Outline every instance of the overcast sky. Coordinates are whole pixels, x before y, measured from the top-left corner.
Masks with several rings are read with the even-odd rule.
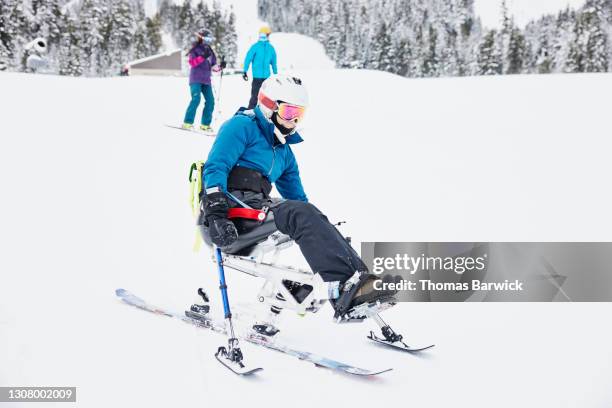
[[[547,13],[554,13],[564,8],[568,5],[575,8],[584,4],[586,0],[506,0],[510,11],[514,15],[516,23],[522,26],[532,19]],[[480,16],[484,25],[488,27],[498,27],[501,19],[500,14],[500,10],[501,0],[475,0],[476,13]]]

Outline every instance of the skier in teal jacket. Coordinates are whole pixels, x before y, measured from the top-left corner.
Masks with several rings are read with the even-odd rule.
[[[269,27],[265,26],[259,30],[259,40],[251,46],[245,57],[243,68],[243,79],[248,82],[248,67],[252,65],[252,73],[253,79],[252,81],[251,96],[247,109],[253,109],[257,103],[257,96],[262,84],[270,75],[270,66],[274,74],[278,74],[277,65],[277,58],[275,49],[269,41],[269,37],[271,30]]]
[[[204,165],[203,172],[202,210],[199,222],[204,240],[227,251],[232,251],[232,247],[239,239],[239,228],[245,234],[248,229],[237,220],[229,220],[229,209],[235,207],[267,208],[267,217],[274,222],[276,229],[294,239],[313,272],[321,278],[319,286],[333,303],[336,317],[342,316],[352,307],[390,298],[392,292],[374,289],[375,275],[369,273],[366,265],[344,237],[320,210],[309,202],[303,187],[296,159],[291,147],[303,141],[297,131],[297,125],[301,122],[308,104],[308,94],[300,79],[289,76],[274,75],[264,82],[258,96],[258,105],[252,110],[240,109],[238,113],[223,124]],[[270,197],[273,183],[283,199]]]

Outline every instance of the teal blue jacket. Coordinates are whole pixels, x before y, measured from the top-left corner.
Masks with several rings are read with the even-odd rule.
[[[275,49],[269,42],[268,40],[260,40],[251,46],[244,60],[243,71],[247,72],[252,63],[252,74],[253,78],[264,79],[270,77],[270,65],[274,74],[278,74],[277,67],[277,58]]]
[[[258,106],[251,110],[242,109],[222,125],[206,161],[204,167],[203,175],[205,188],[220,187],[222,191],[227,191],[227,183],[228,175],[235,166],[241,166],[256,170],[268,178],[270,182],[275,184],[276,188],[283,198],[294,200],[307,201],[299,173],[298,165],[290,146],[303,141],[299,134],[295,133],[286,137],[286,144],[280,144],[274,134],[274,125],[265,118]]]

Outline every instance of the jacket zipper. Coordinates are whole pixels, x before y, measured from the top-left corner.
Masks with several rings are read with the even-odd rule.
[[[270,177],[274,166],[275,161],[275,157],[276,147],[273,147],[273,158],[271,167],[268,173],[268,177]]]

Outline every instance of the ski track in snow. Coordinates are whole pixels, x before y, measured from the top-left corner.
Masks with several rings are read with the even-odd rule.
[[[393,371],[371,381],[351,378],[246,344],[242,346],[248,361],[266,370],[248,381],[232,375],[212,357],[225,338],[162,317],[150,316],[120,303],[113,290],[122,286],[159,305],[181,310],[194,300],[197,286],[207,287],[217,313],[222,314],[216,272],[207,252],[192,253],[194,230],[188,200],[187,172],[192,161],[206,158],[212,139],[166,128],[163,123],[180,123],[190,96],[185,78],[138,77],[95,79],[1,73],[0,172],[3,191],[0,317],[0,385],[78,386],[78,406],[199,406],[306,407],[348,404],[357,408],[409,403],[424,406],[514,407],[519,406],[601,406],[612,399],[609,390],[612,334],[606,322],[611,310],[610,304],[417,303],[400,305],[384,314],[410,345],[437,343],[435,348],[419,357],[381,349],[366,340],[371,324],[333,325],[329,306],[304,318],[288,314],[281,317],[282,335],[292,346],[372,369],[394,367]],[[294,147],[309,198],[334,221],[347,220],[342,232],[360,241],[607,241],[611,239],[610,132],[604,91],[612,85],[610,74],[411,80],[380,72],[332,70],[318,43],[298,35],[276,36],[283,67],[302,77],[311,94],[312,107],[304,124],[304,143]],[[260,281],[228,271],[229,297],[237,313],[248,314]],[[250,86],[238,76],[225,76],[221,103],[224,118],[248,101]],[[281,262],[306,265],[297,248],[284,253]],[[310,50],[292,60],[284,44]]]

